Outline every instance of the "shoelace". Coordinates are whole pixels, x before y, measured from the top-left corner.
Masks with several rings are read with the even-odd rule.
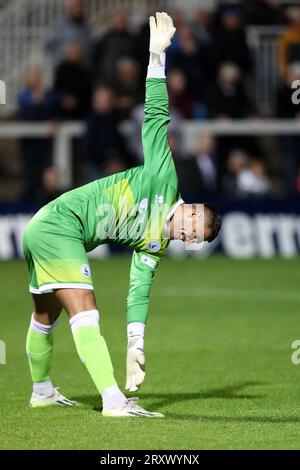
[[[70,400],[63,395],[59,392],[59,387],[55,387],[54,390],[55,390],[54,395],[56,391],[57,393],[61,398],[62,396],[62,399],[66,401],[77,405],[79,403],[73,400]]]
[[[139,399],[138,397],[130,397],[132,398],[127,398],[127,399],[124,405],[124,409],[127,405],[133,405],[134,408],[134,405],[138,406],[137,403]]]

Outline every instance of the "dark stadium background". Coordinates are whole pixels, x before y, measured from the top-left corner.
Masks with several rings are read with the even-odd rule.
[[[299,251],[300,140],[298,119],[300,115],[300,105],[292,102],[293,82],[300,79],[300,7],[296,1],[257,0],[233,1],[189,1],[181,9],[180,2],[156,1],[147,2],[86,0],[82,9],[79,1],[38,1],[10,2],[3,0],[0,7],[0,44],[1,52],[0,79],[6,83],[6,104],[0,104],[0,260],[21,255],[20,236],[29,214],[64,191],[97,178],[139,164],[142,160],[140,129],[143,116],[144,83],[148,57],[148,28],[144,18],[157,9],[165,9],[173,15],[177,30],[176,37],[168,53],[167,69],[172,119],[169,132],[184,199],[188,201],[203,200],[215,202],[225,215],[220,247],[230,256],[295,256]]]
[[[300,0],[172,0],[0,0],[0,435],[0,449],[300,449],[299,317],[300,183]],[[31,411],[28,406],[31,384],[25,352],[25,338],[32,307],[28,292],[26,264],[22,258],[22,236],[28,220],[38,208],[69,189],[142,162],[141,131],[149,37],[147,18],[157,10],[170,13],[178,30],[166,57],[171,117],[169,139],[176,164],[183,198],[188,202],[207,201],[216,205],[223,215],[223,229],[217,242],[201,251],[185,249],[181,242],[171,242],[168,257],[162,261],[153,286],[145,347],[148,368],[146,380],[139,394],[142,406],[166,414],[166,420],[107,421],[99,415],[100,400],[77,357],[65,314],[55,336],[54,381],[67,396],[83,404],[74,410],[51,409]],[[109,346],[118,382],[124,390],[126,343],[126,302],[130,261],[129,252],[103,246],[92,254],[91,266],[101,317],[101,326]]]

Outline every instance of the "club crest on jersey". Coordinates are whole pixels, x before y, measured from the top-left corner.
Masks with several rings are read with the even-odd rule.
[[[80,269],[81,274],[85,277],[87,278],[91,277],[91,271],[89,265],[85,264],[83,264]]]
[[[149,251],[154,252],[158,252],[160,250],[161,246],[161,244],[157,241],[152,241],[147,244],[147,249],[148,247]]]
[[[140,212],[138,213],[142,213],[146,211],[148,206],[148,200],[147,198],[143,198],[140,202],[138,211]]]

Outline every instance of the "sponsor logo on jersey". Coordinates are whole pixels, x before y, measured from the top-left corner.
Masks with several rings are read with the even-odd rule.
[[[89,265],[85,264],[83,264],[80,269],[80,271],[83,276],[87,278],[90,278],[91,276],[91,271]]]
[[[147,244],[147,249],[148,247],[149,251],[154,252],[158,252],[160,250],[161,246],[161,244],[157,241],[152,241]]]
[[[158,263],[154,260],[145,255],[142,255],[140,259],[142,263],[147,265],[149,266],[153,269],[155,269],[155,268],[157,264]]]

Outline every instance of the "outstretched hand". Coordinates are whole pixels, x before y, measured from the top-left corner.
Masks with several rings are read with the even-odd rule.
[[[140,386],[143,382],[145,378],[145,358],[143,349],[139,345],[139,336],[135,336],[137,337],[129,338],[127,354],[126,373],[126,390],[133,392],[139,390]]]
[[[171,41],[175,33],[176,29],[174,26],[172,18],[168,14],[164,12],[161,13],[157,12],[156,17],[152,16],[149,18],[150,32],[150,45],[149,49],[151,53],[160,54],[164,52],[171,44]]]

